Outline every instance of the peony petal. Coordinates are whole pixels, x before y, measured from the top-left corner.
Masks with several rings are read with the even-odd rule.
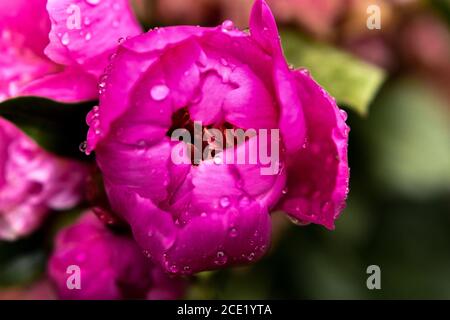
[[[284,210],[292,217],[301,221],[310,222],[321,224],[330,229],[334,229],[334,221],[339,215],[343,209],[348,191],[348,184],[349,172],[347,154],[348,133],[349,129],[345,122],[345,113],[338,108],[334,100],[304,71],[297,71],[295,75],[305,114],[307,126],[307,143],[304,149],[289,157],[288,166],[289,173],[287,185],[288,189],[287,193],[280,203],[280,208]]]
[[[273,56],[273,76],[280,109],[279,127],[287,153],[291,153],[299,150],[304,143],[305,135],[305,121],[301,104],[301,100],[296,89],[295,80],[291,72],[283,55],[278,31],[275,20],[267,4],[262,0],[257,0],[253,7],[250,20],[250,27],[251,35],[259,45]]]
[[[119,38],[140,34],[142,31],[134,17],[129,4],[128,0],[104,0],[100,1],[68,0],[48,0],[47,8],[52,24],[51,30],[49,35],[50,43],[44,51],[55,62],[66,66],[81,65],[87,70],[98,76],[107,64],[107,57],[116,47]]]
[[[76,68],[67,68],[59,73],[48,75],[29,83],[22,88],[19,93],[21,95],[38,96],[47,98],[66,103],[74,103],[89,100],[94,100],[98,98],[97,83],[97,78]]]
[[[2,39],[0,41],[12,41],[16,43],[21,42],[21,47],[30,49],[33,54],[42,58],[46,58],[43,51],[49,41],[48,36],[50,29],[50,20],[46,11],[46,0],[17,0],[13,1],[0,1],[0,27]]]

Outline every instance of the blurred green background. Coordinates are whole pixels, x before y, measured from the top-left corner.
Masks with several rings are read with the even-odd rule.
[[[313,225],[302,227],[293,225],[280,213],[274,213],[274,239],[271,252],[261,261],[251,266],[203,273],[193,278],[187,299],[285,299],[450,299],[450,40],[449,31],[450,3],[445,0],[427,1],[335,0],[283,0],[284,7],[274,10],[281,29],[286,56],[295,67],[307,67],[321,84],[336,97],[338,102],[349,114],[348,122],[351,128],[349,147],[351,182],[347,207],[337,222],[335,232]],[[68,213],[52,219],[40,230],[29,238],[13,243],[0,243],[0,297],[34,297],[29,292],[44,274],[46,257],[51,247],[51,235],[75,213]],[[134,1],[136,13],[147,28],[164,25],[179,24],[217,25],[225,18],[232,18],[245,29],[251,0],[161,0],[157,1]],[[381,7],[381,30],[368,30],[366,26],[367,15],[366,8],[371,3]],[[381,290],[368,290],[366,285],[368,265],[378,265],[381,269]]]

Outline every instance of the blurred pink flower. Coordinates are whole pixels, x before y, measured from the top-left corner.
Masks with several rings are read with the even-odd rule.
[[[9,98],[26,95],[41,96],[64,102],[73,102],[94,99],[98,97],[97,80],[108,61],[108,55],[116,48],[118,38],[138,34],[142,31],[134,18],[127,0],[86,1],[82,0],[17,0],[17,1],[0,1],[0,102]]]
[[[134,242],[132,238],[125,235],[116,234],[98,220],[92,212],[87,211],[76,223],[60,231],[56,239],[54,251],[48,265],[48,274],[56,286],[60,299],[115,299],[138,298],[163,299],[175,299],[183,296],[185,283],[183,279],[171,278],[153,266],[144,254]],[[71,274],[66,271],[71,266],[79,267],[79,288],[69,288],[67,283]]]
[[[277,205],[299,223],[316,223],[334,229],[334,221],[342,211],[348,190],[349,173],[347,159],[348,130],[345,113],[338,108],[334,100],[303,70],[290,70],[283,56],[275,21],[266,3],[259,0],[254,5],[250,21],[250,34],[240,31],[229,20],[214,29],[189,26],[161,28],[125,41],[120,45],[105,77],[104,92],[100,97],[100,104],[88,116],[89,129],[87,153],[95,149],[97,162],[104,176],[105,186],[113,210],[121,215],[132,227],[136,240],[167,272],[185,274],[255,261],[265,254],[270,244],[271,229],[269,212]],[[213,159],[205,159],[197,165],[175,163],[171,161],[172,150],[180,143],[169,138],[173,128],[191,128],[194,121],[201,121],[206,128],[279,129],[281,149],[279,171],[273,175],[260,175],[261,165],[216,163]],[[219,156],[224,158],[246,152],[254,147],[255,139],[250,139],[238,147],[225,149]]]
[[[42,149],[30,138],[9,122],[0,117],[0,239],[7,240],[13,240],[28,234],[36,229],[51,210],[62,210],[71,208],[81,200],[83,192],[83,183],[87,174],[87,168],[83,165],[71,160],[61,159],[48,153]]]
[[[324,37],[329,36],[334,33],[334,29],[339,19],[348,7],[348,0],[268,0],[269,4],[273,6],[274,13],[280,22],[291,22],[298,23],[309,31],[318,36]]]

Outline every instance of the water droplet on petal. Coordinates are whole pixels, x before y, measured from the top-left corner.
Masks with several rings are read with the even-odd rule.
[[[304,226],[309,224],[309,222],[307,222],[303,221],[291,216],[288,216],[291,222],[295,224],[296,225],[300,226]]]
[[[288,188],[286,187],[282,190],[282,194],[284,195],[288,193]]]
[[[237,236],[238,234],[238,232],[236,228],[235,227],[231,227],[233,228],[230,228],[229,233],[230,237],[234,237],[233,238]]]
[[[89,17],[85,17],[83,21],[86,26],[90,25],[91,23],[91,21]]]
[[[150,93],[152,98],[156,101],[161,101],[165,99],[168,95],[170,91],[170,89],[165,85],[156,85],[154,86],[153,86]]]
[[[239,205],[242,207],[247,207],[250,203],[250,199],[246,196],[242,196],[239,202]]]
[[[175,265],[171,265],[169,269],[170,272],[173,273],[177,273],[178,271],[178,267]]]
[[[85,40],[88,41],[92,38],[92,35],[89,31],[85,36]]]
[[[102,1],[100,0],[86,0],[87,3],[92,5],[96,5],[100,3]]]
[[[190,272],[191,268],[190,266],[184,266],[183,270],[186,272]]]
[[[222,30],[222,31],[226,32],[230,31],[234,29],[234,23],[230,20],[225,20],[222,24],[221,28]]]
[[[347,112],[345,110],[341,109],[340,108],[340,113],[343,120],[346,121],[348,117]]]
[[[83,141],[81,144],[80,142],[79,149],[82,153],[85,153],[87,149],[87,141]]]
[[[61,43],[65,46],[67,46],[70,42],[69,35],[66,31],[66,34],[65,32],[61,39]]]
[[[225,196],[226,197],[222,197],[219,202],[221,207],[223,208],[227,208],[230,204],[230,200],[229,198]]]
[[[226,264],[226,263],[228,259],[226,255],[223,251],[218,251],[215,258],[214,263],[217,265],[222,265]]]
[[[151,258],[151,254],[148,252],[150,251],[144,250],[143,253],[147,258]]]

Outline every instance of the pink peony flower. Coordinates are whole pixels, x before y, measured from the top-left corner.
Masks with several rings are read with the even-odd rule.
[[[62,210],[71,208],[81,200],[83,192],[83,183],[88,172],[87,168],[83,165],[71,160],[61,159],[48,153],[40,148],[34,141],[23,133],[17,127],[0,117],[0,240],[12,240],[28,234],[36,229],[51,210]]]
[[[97,162],[104,176],[105,186],[113,209],[130,223],[137,242],[166,270],[173,273],[189,273],[256,261],[265,254],[270,244],[271,223],[269,212],[276,207],[281,208],[295,221],[320,224],[330,229],[334,228],[334,221],[343,209],[348,189],[347,141],[348,131],[345,112],[340,110],[333,99],[303,70],[290,70],[283,55],[274,18],[264,1],[256,0],[250,19],[250,34],[237,30],[231,21],[226,21],[217,28],[206,28],[185,26],[156,29],[123,42],[119,47],[109,67],[99,106],[88,115],[89,129],[87,152],[95,150]],[[269,148],[278,146],[280,153],[272,174],[262,174],[264,162],[236,164],[225,161],[235,156],[248,155],[262,138],[262,134],[247,139],[242,143],[197,163],[187,152],[181,164],[173,161],[173,152],[181,146],[188,147],[195,154],[197,146],[169,138],[178,129],[195,130],[196,121],[202,121],[201,133],[208,135],[213,129],[271,130],[270,138],[274,138],[279,128],[279,139],[271,139]]]
[[[118,38],[138,34],[142,32],[134,18],[127,0],[79,1],[67,0],[17,0],[17,1],[0,1],[0,102],[12,97],[27,95],[40,96],[63,102],[74,102],[93,99],[98,97],[97,79],[108,62],[108,56],[116,47]]]
[[[78,222],[62,230],[57,236],[54,251],[48,266],[48,273],[56,286],[60,299],[104,299],[145,298],[148,294],[148,298],[161,299],[177,299],[183,294],[184,282],[180,279],[170,278],[152,265],[132,239],[124,235],[115,234],[97,219],[93,213],[86,211]]]

